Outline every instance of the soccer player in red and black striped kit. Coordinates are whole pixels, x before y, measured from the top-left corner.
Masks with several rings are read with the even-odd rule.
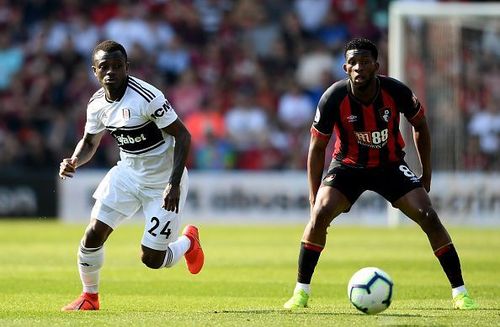
[[[364,191],[371,190],[381,195],[421,227],[428,237],[430,244],[452,287],[453,306],[458,309],[475,309],[478,305],[467,293],[462,276],[459,257],[450,237],[432,206],[428,193],[431,183],[431,164],[430,160],[431,144],[429,131],[423,107],[410,89],[398,80],[376,74],[379,68],[377,47],[367,39],[358,38],[347,42],[344,51],[345,62],[343,68],[348,78],[336,82],[326,90],[320,99],[312,127],[307,166],[311,215],[302,237],[298,262],[298,277],[293,296],[283,306],[289,309],[307,307],[310,291],[310,284],[313,273],[326,242],[327,229],[334,218],[343,212],[347,212]],[[399,127],[401,112],[414,128],[414,139],[422,167],[422,177],[416,177],[404,160],[404,143]],[[334,132],[336,137],[335,148],[330,166],[323,179],[326,146]]]

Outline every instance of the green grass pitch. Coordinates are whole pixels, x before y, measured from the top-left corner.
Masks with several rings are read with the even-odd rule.
[[[54,221],[38,220],[13,221],[0,219],[0,326],[500,326],[500,229],[449,228],[461,258],[464,275],[469,291],[481,306],[480,310],[465,312],[452,309],[448,283],[422,232],[415,227],[381,228],[335,226],[330,229],[327,246],[322,255],[313,280],[313,295],[308,309],[289,312],[281,307],[291,294],[295,283],[297,257],[303,226],[240,226],[202,225],[200,229],[202,242],[206,255],[206,265],[199,275],[190,275],[182,260],[174,269],[151,270],[144,267],[140,261],[140,241],[143,226],[131,224],[120,227],[107,242],[105,264],[101,276],[101,310],[97,312],[59,312],[60,308],[79,294],[81,288],[76,266],[76,251],[84,226],[80,225],[67,225]],[[368,316],[357,311],[347,300],[346,285],[351,275],[358,269],[365,266],[377,266],[388,272],[395,281],[395,296],[390,308],[378,315]]]

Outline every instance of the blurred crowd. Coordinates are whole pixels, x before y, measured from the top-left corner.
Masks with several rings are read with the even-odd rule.
[[[387,74],[387,14],[390,1],[364,0],[164,0],[124,1],[102,0],[87,2],[75,0],[0,0],[0,169],[56,169],[61,158],[69,156],[82,135],[87,102],[98,87],[91,69],[91,51],[100,40],[112,39],[124,45],[129,55],[131,74],[147,81],[162,90],[192,134],[192,145],[189,166],[196,169],[305,169],[310,129],[319,95],[334,81],[345,77],[342,67],[344,43],[350,38],[362,36],[373,40],[380,48],[381,74]],[[467,166],[473,169],[500,169],[500,111],[499,106],[500,34],[498,26],[480,37],[479,53],[487,60],[467,62],[466,92],[461,103],[461,113],[469,118],[466,132],[474,136],[466,139],[474,153],[467,153]],[[95,158],[89,165],[96,167],[107,167],[114,164],[119,156],[112,137],[105,137]]]
[[[484,171],[500,171],[500,16],[488,23],[486,30],[479,32],[475,29],[465,30],[464,34],[470,35],[464,38],[466,40],[462,54],[464,65],[464,75],[460,82],[463,90],[460,99],[461,114],[465,117],[465,129],[466,135],[464,155],[464,169]]]

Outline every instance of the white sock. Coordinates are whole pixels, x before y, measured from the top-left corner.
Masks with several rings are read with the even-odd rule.
[[[457,287],[452,289],[452,296],[453,298],[459,294],[466,293],[467,291],[464,285]]]
[[[305,291],[309,296],[311,292],[311,289],[310,284],[305,284],[297,282],[294,291],[294,293],[300,290],[301,290]]]
[[[104,250],[102,246],[97,248],[86,248],[81,244],[78,251],[78,268],[83,287],[83,292],[90,293],[98,293],[99,282],[99,278],[100,270],[103,265],[104,257]]]
[[[164,260],[163,267],[169,268],[175,265],[186,252],[187,252],[191,245],[190,239],[186,236],[182,234],[176,241],[169,243]]]

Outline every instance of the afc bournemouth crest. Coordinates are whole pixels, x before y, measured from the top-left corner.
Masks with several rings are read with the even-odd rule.
[[[122,117],[124,121],[128,121],[130,118],[130,109],[126,108],[122,108]]]
[[[386,122],[390,122],[389,121],[391,117],[391,111],[389,107],[384,107],[380,109],[379,110],[379,114],[381,119]]]
[[[332,174],[330,175],[329,175],[325,177],[323,182],[326,183],[330,183],[335,179],[336,175],[337,174]]]

